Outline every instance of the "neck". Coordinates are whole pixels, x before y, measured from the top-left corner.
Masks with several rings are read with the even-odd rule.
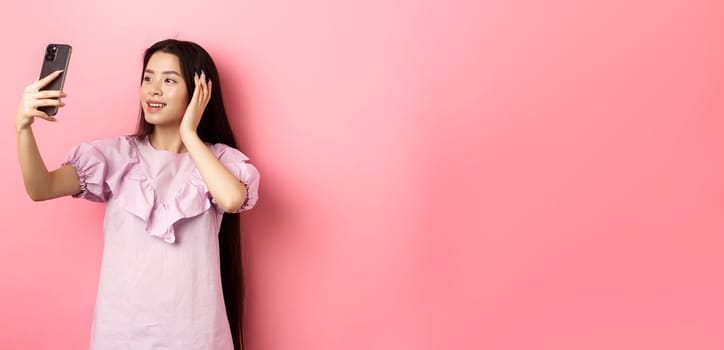
[[[153,131],[149,137],[150,144],[156,149],[176,153],[186,153],[186,148],[181,138],[178,126],[172,127],[165,127],[155,126]]]

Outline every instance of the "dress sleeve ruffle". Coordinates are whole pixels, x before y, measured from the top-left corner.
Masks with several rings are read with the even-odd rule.
[[[212,151],[224,166],[246,187],[247,193],[246,200],[238,210],[233,212],[236,213],[251,209],[255,206],[259,196],[258,192],[259,188],[260,174],[255,166],[247,162],[249,158],[237,149],[221,144],[216,144],[211,147]],[[198,187],[203,189],[205,196],[214,206],[218,210],[223,211],[216,203],[199,173],[196,169],[191,181]]]
[[[66,160],[62,165],[69,165],[75,168],[80,181],[80,191],[72,196],[75,198],[81,198],[96,202],[106,202],[110,191],[105,181],[106,179],[108,166],[106,157],[96,145],[91,143],[82,143],[72,147],[67,156]]]

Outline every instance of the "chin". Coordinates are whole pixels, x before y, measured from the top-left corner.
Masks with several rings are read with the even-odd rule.
[[[145,113],[144,118],[146,122],[155,126],[161,126],[176,125],[180,124],[181,120],[180,118],[172,118],[165,116],[154,114],[148,115],[150,114]]]

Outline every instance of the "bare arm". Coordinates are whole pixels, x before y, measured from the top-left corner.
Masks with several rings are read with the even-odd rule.
[[[181,137],[186,148],[193,160],[217,205],[226,212],[233,212],[239,209],[244,203],[247,197],[247,188],[230,172],[226,168],[205,145],[196,132],[198,124],[211,95],[211,83],[206,81],[205,75],[202,71],[201,76],[195,78],[195,90],[183,118],[180,129]]]
[[[246,186],[230,172],[226,168],[207,147],[199,137],[195,134],[183,136],[184,143],[188,151],[211,194],[218,206],[226,212],[234,212],[240,208],[246,200],[247,193]]]
[[[58,71],[26,87],[20,106],[16,115],[16,122],[18,157],[26,191],[32,200],[39,201],[51,199],[73,194],[80,192],[80,181],[74,168],[70,166],[63,166],[51,172],[48,171],[40,154],[31,126],[36,117],[51,121],[55,121],[54,117],[49,116],[43,112],[38,110],[38,107],[47,106],[63,106],[59,99],[66,95],[60,91],[39,91],[39,89],[46,85],[61,73]]]

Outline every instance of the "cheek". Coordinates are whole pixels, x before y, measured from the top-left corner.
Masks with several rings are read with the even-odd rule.
[[[184,107],[184,110],[189,103],[189,100],[186,95],[185,93],[182,98],[179,100],[181,105]]]
[[[169,92],[169,97],[178,104],[187,105],[189,100],[188,98],[188,94],[186,91],[185,87],[180,87],[172,89],[173,90]]]

